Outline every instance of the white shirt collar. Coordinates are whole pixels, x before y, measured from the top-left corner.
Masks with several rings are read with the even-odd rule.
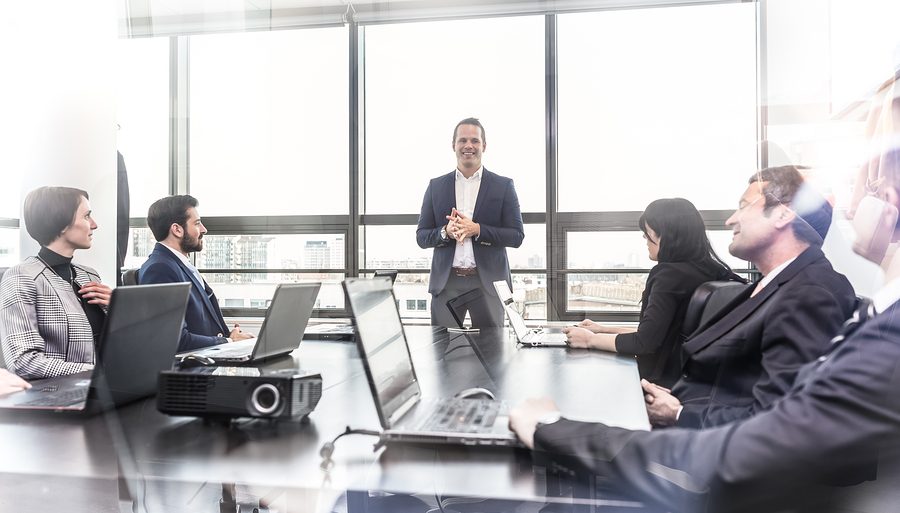
[[[881,288],[873,295],[872,300],[876,313],[882,313],[893,304],[899,300],[900,300],[900,278],[896,278]]]
[[[173,253],[177,257],[190,269],[196,269],[193,265],[185,255],[163,243],[159,243],[164,247]]]
[[[779,265],[762,278],[758,286],[758,290],[760,290],[773,281],[777,275],[781,272],[795,260],[796,260],[797,256],[796,256]]]
[[[470,178],[466,178],[458,168],[455,172],[455,177],[457,181],[461,180],[468,181],[480,181],[482,176],[483,166],[480,166],[476,172]]]

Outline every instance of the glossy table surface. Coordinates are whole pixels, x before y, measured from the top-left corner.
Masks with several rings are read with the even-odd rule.
[[[305,340],[290,357],[266,364],[277,367],[293,366],[323,375],[323,395],[315,411],[304,421],[241,420],[230,425],[188,417],[171,417],[158,412],[153,398],[88,418],[58,413],[0,412],[0,473],[10,476],[33,476],[36,483],[45,477],[114,480],[121,475],[134,480],[185,483],[236,483],[250,487],[303,489],[322,496],[346,490],[379,490],[407,493],[431,493],[539,500],[547,495],[545,483],[526,450],[454,446],[392,445],[373,452],[375,437],[360,435],[344,437],[337,442],[329,470],[321,469],[320,447],[346,428],[379,430],[380,425],[355,343]],[[534,396],[551,396],[567,417],[638,429],[649,428],[634,359],[599,352],[560,348],[518,348],[506,329],[483,330],[477,335],[453,334],[439,328],[414,326],[405,328],[424,397],[446,397],[471,386],[486,387],[511,406]]]

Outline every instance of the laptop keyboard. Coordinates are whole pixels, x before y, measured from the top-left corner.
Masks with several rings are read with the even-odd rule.
[[[423,431],[442,431],[468,433],[490,432],[502,405],[502,401],[497,401],[477,399],[447,399],[438,402],[434,414],[426,420],[418,430]]]
[[[21,403],[22,406],[69,406],[86,400],[88,390],[86,387],[62,392],[58,391]]]

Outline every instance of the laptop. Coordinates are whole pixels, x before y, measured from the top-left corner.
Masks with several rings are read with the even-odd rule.
[[[500,401],[488,399],[456,398],[423,400],[390,281],[386,279],[363,279],[347,278],[343,283],[358,329],[357,344],[382,428],[381,440],[386,442],[441,443],[451,444],[516,446],[521,444],[508,427],[508,414],[506,405]]]
[[[528,329],[523,318],[515,308],[513,297],[506,280],[492,282],[499,298],[502,302],[507,316],[519,344],[531,347],[568,347],[567,336],[558,328],[538,328]]]
[[[354,321],[351,316],[350,324],[345,324],[325,323],[308,326],[304,334],[304,338],[312,340],[329,340],[352,341],[356,340],[356,329],[354,325]],[[389,277],[393,285],[398,275],[398,270],[374,270],[374,277]]]
[[[321,284],[317,283],[304,283],[300,284],[278,284],[257,337],[227,344],[223,344],[177,354],[176,359],[183,359],[189,356],[193,358],[203,360],[210,365],[237,364],[247,364],[287,354],[298,348],[303,336],[304,330],[310,318]]]
[[[190,289],[190,283],[167,284],[117,287],[112,293],[108,315],[102,330],[94,369],[70,375],[33,381],[30,389],[0,397],[0,408],[39,410],[93,412],[103,411],[156,394],[158,373],[170,368],[179,340]]]

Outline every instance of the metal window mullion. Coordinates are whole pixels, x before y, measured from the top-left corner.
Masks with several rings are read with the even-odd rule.
[[[563,268],[566,252],[565,238],[560,238],[557,213],[558,209],[557,181],[558,169],[557,151],[558,147],[557,136],[558,132],[557,29],[557,15],[550,14],[545,17],[545,101],[546,189],[545,221],[547,276],[547,293],[545,309],[548,320],[555,321],[560,319],[560,315],[565,309],[567,303],[565,285],[557,271]]]
[[[169,108],[170,112],[169,163],[169,194],[189,194],[189,119],[190,97],[189,56],[189,37],[185,36],[169,37],[170,45],[170,70],[169,91],[170,95]]]

